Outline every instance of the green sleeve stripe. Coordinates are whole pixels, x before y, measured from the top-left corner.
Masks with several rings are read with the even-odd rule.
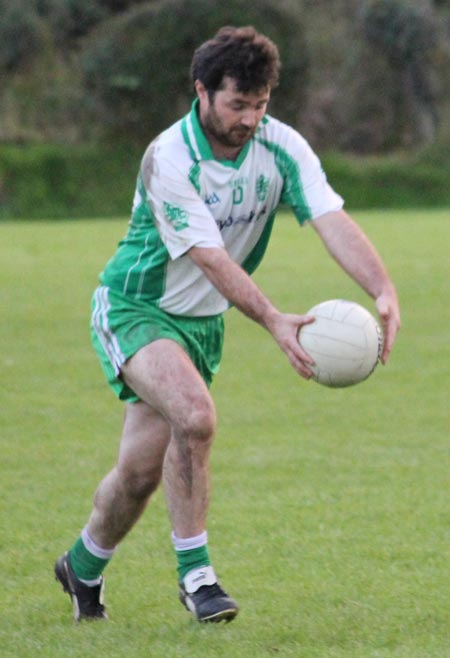
[[[189,173],[189,180],[195,188],[196,192],[200,195],[201,191],[199,178],[200,174],[200,167],[198,163],[199,162],[194,162],[191,167]]]
[[[200,167],[198,161],[198,157],[192,145],[189,135],[189,131],[187,123],[189,117],[185,117],[182,121],[181,127],[183,138],[185,142],[189,149],[190,155],[193,161],[193,163],[190,169],[188,178],[194,187],[198,194],[200,194],[200,184],[199,180],[200,174]]]
[[[189,149],[191,157],[194,161],[197,161],[198,159],[197,155],[193,147],[190,139],[189,134],[187,123],[188,117],[184,117],[181,125],[182,135],[185,142]]]
[[[301,181],[300,170],[299,166],[296,160],[291,156],[278,144],[256,137],[258,142],[274,154],[275,159],[275,163],[284,181],[283,189],[280,201],[290,206],[293,210],[296,217],[300,224],[302,224],[312,219],[312,213],[306,199]]]

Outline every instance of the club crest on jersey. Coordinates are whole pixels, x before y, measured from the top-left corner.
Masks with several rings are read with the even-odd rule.
[[[261,174],[258,178],[256,182],[256,193],[258,200],[262,202],[266,200],[268,192],[269,185],[270,183],[270,179]]]
[[[163,205],[164,209],[165,217],[170,224],[174,227],[175,231],[181,231],[189,226],[188,221],[188,212],[182,208],[174,205],[164,201]]]

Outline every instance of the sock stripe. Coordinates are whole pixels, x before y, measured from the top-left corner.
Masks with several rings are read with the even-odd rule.
[[[172,534],[172,542],[174,547],[176,551],[184,551],[196,549],[206,545],[208,542],[208,537],[206,529],[204,532],[196,536],[188,538],[178,538],[173,531]]]
[[[81,536],[84,545],[87,550],[93,555],[98,558],[105,560],[110,560],[115,552],[116,548],[110,549],[105,549],[98,546],[92,539],[88,533],[86,526],[82,531]]]

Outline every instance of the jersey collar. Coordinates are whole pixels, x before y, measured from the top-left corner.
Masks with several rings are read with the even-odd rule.
[[[191,155],[195,161],[206,160],[215,160],[226,166],[235,168],[239,168],[245,159],[250,147],[251,140],[244,145],[236,160],[232,161],[215,158],[209,143],[202,129],[198,116],[198,110],[199,102],[196,98],[192,104],[191,112],[184,118],[182,125],[182,130],[184,139],[190,149]]]

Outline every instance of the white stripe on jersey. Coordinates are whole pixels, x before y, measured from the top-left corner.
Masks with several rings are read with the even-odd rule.
[[[188,116],[187,119],[186,124],[190,145],[194,153],[197,160],[200,161],[202,157],[198,147],[192,123],[191,116]]]
[[[115,370],[118,375],[120,371],[120,367],[126,359],[125,355],[122,352],[116,336],[112,332],[109,326],[108,313],[111,307],[108,297],[109,288],[105,286],[100,286],[94,293],[95,304],[92,316],[92,325],[103,348]]]

